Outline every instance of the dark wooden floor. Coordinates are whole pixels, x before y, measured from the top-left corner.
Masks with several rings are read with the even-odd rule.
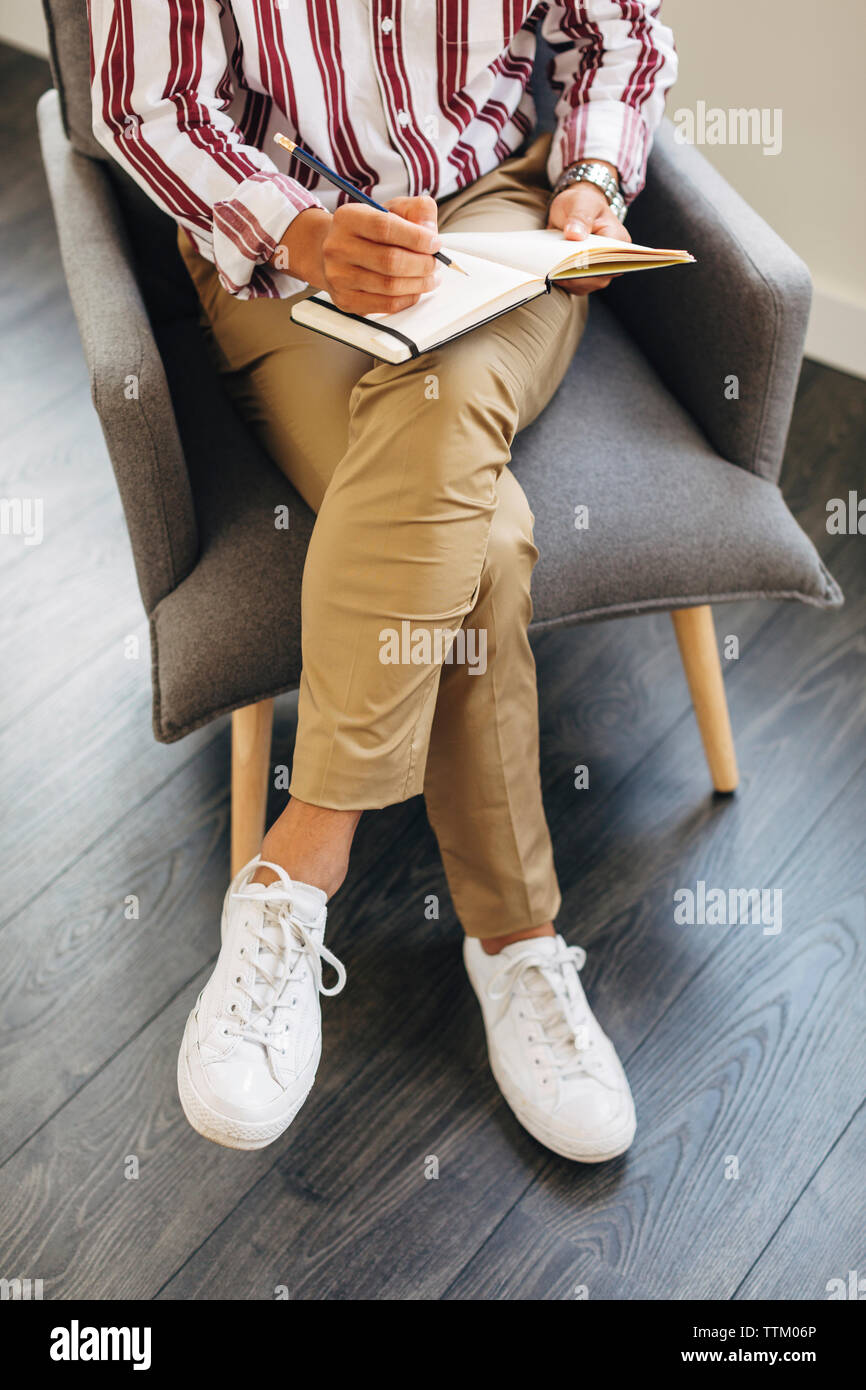
[[[329,940],[350,970],[346,994],[325,1004],[325,1057],[314,1093],[287,1138],[258,1155],[233,1154],[206,1143],[187,1127],[175,1093],[174,1062],[184,1019],[215,958],[228,859],[228,725],[224,721],[170,748],[152,742],[146,634],[117,495],[89,396],[38,160],[32,108],[48,81],[45,65],[0,48],[2,315],[3,495],[44,497],[45,543],[29,548],[13,537],[0,544],[0,629],[4,674],[0,729],[4,821],[0,866],[0,1275],[44,1279],[45,1297],[269,1299],[282,1284],[294,1299],[574,1299],[654,1299],[825,1298],[827,1280],[866,1269],[861,1187],[866,1148],[866,913],[866,537],[826,535],[825,499],[864,489],[866,385],[806,363],[785,471],[785,494],[847,593],[847,608],[832,616],[797,605],[725,607],[718,628],[741,638],[726,677],[743,778],[735,800],[713,801],[668,620],[660,615],[545,636],[539,643],[545,793],[565,897],[561,927],[589,950],[585,982],[629,1069],[641,1121],[633,1151],[612,1165],[585,1169],[550,1156],[517,1126],[492,1083],[433,839],[417,801],[364,819],[351,880],[333,905]],[[672,894],[696,881],[783,889],[784,929],[673,927]],[[289,760],[294,705],[280,702],[273,760]],[[573,790],[575,763],[591,765],[591,791]],[[442,895],[442,919],[425,921],[426,894]],[[126,659],[124,641],[140,636],[142,658]],[[140,898],[140,920],[125,919],[127,895]],[[439,1180],[425,1180],[426,1156],[439,1157]]]

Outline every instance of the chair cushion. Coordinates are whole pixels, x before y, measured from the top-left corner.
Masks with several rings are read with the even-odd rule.
[[[601,301],[595,300],[582,344],[562,385],[544,414],[515,440],[513,465],[536,516],[535,539],[541,554],[534,578],[535,629],[623,615],[746,598],[796,599],[827,608],[842,603],[840,591],[773,485],[718,457]],[[200,563],[152,612],[155,734],[161,741],[173,741],[224,712],[297,686],[300,672],[300,583],[314,517],[233,412],[206,360],[195,323],[173,322],[160,329],[160,345],[190,468],[201,543]],[[273,510],[284,503],[290,508],[290,530],[276,529]],[[588,526],[575,529],[575,507],[588,508]]]
[[[513,465],[536,515],[536,541],[541,551],[533,588],[536,623],[546,626],[693,604],[748,598],[797,599],[823,607],[839,606],[843,597],[812,544],[791,515],[776,485],[718,457],[685,409],[672,398],[632,338],[602,302],[593,302],[588,327],[572,366],[549,409],[519,437]],[[575,529],[574,506],[588,506],[588,529]]]

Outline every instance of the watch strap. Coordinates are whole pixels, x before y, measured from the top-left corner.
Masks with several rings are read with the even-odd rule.
[[[579,182],[589,182],[600,188],[606,198],[611,209],[620,221],[624,221],[627,208],[617,179],[604,164],[591,161],[580,161],[567,167],[558,178],[553,189],[550,201],[568,188]]]

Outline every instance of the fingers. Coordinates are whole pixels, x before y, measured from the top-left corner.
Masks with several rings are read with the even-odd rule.
[[[436,266],[432,253],[438,249],[439,237],[429,227],[421,226],[388,212],[381,212],[363,205],[346,204],[335,213],[326,251],[336,262],[360,267],[375,272],[382,277],[425,280],[434,273]]]
[[[408,197],[399,197],[392,200],[387,204],[388,210],[398,216],[417,224],[431,227],[436,230],[438,223],[438,207],[434,199],[427,195]]]
[[[348,264],[336,266],[331,277],[331,286],[335,289],[396,298],[411,296],[418,297],[433,290],[441,282],[441,274],[437,262],[432,262],[436,269],[428,275],[416,277],[385,275],[361,266]]]
[[[342,243],[338,242],[335,248],[341,253],[346,261],[375,272],[384,277],[393,277],[425,279],[434,273],[438,264],[431,255],[424,255],[395,246],[354,238]]]
[[[374,314],[392,314],[413,306],[420,299],[418,294],[394,297],[378,294],[360,293],[356,291],[341,291],[331,289],[330,294],[336,307],[346,312],[366,316]]]
[[[626,242],[632,242],[630,234],[626,228],[613,213],[609,212],[602,225],[594,229],[599,235],[604,235],[608,237]]]
[[[358,203],[348,203],[338,208],[334,215],[335,229],[349,236],[388,246],[393,246],[420,254],[431,255],[440,249],[440,240],[438,234],[431,226],[413,221],[392,212],[383,211]],[[432,203],[432,199],[405,199],[396,201],[406,203]]]
[[[550,222],[562,230],[567,239],[581,240],[597,229],[597,224],[609,207],[603,193],[595,185],[588,183],[578,183],[557,196],[552,203],[550,211]]]
[[[589,215],[581,216],[571,216],[566,220],[563,228],[564,234],[568,239],[582,240],[596,230],[596,219],[591,219]]]
[[[375,243],[352,239],[346,242],[330,240],[323,249],[323,263],[330,286],[347,287],[388,295],[392,290],[400,294],[413,292],[417,296],[435,287],[435,279],[439,264],[430,256],[422,256],[393,247],[380,246]]]
[[[596,277],[583,277],[576,279],[560,281],[553,282],[567,292],[579,297],[585,296],[595,291],[606,288],[616,276],[600,276]]]
[[[552,201],[549,214],[549,225],[561,229],[567,239],[582,240],[591,233],[625,241],[632,241],[629,233],[611,210],[603,193],[594,185],[585,181],[565,190]]]
[[[435,223],[436,206],[431,198],[420,197],[395,199],[389,211],[381,211],[365,205],[347,204],[337,209],[321,253],[329,289],[336,306],[352,313],[393,313],[410,306],[439,283],[438,266],[432,254],[440,245]]]

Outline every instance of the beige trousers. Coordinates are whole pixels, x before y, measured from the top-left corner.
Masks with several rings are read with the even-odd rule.
[[[236,299],[223,290],[213,269],[181,234],[180,248],[201,300],[205,328],[226,389],[271,456],[317,514],[302,585],[302,672],[291,793],[306,802],[338,809],[380,808],[423,792],[458,916],[470,936],[494,936],[553,920],[561,904],[540,788],[536,676],[526,630],[531,616],[530,579],[536,556],[528,500],[508,466],[513,436],[543,409],[561,381],[586,323],[586,301],[557,289],[437,350],[400,365],[388,365],[291,323],[289,301]],[[548,191],[544,170],[549,136],[439,206],[442,230],[543,227]]]

